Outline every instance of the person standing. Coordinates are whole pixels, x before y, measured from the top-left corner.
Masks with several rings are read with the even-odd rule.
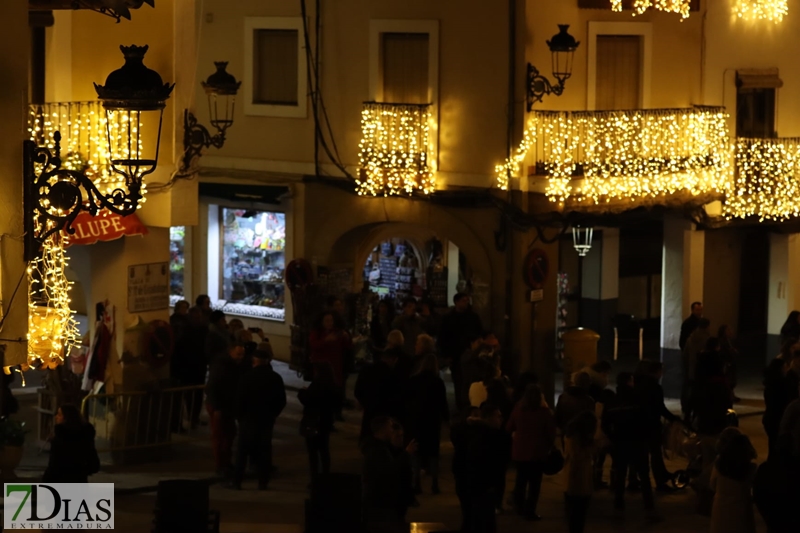
[[[56,410],[54,432],[50,442],[50,453],[48,465],[41,480],[45,483],[88,483],[88,477],[100,471],[100,461],[95,446],[95,428],[84,420],[79,410],[74,405],[63,405]]]
[[[593,463],[595,434],[597,430],[597,419],[593,413],[583,412],[571,421],[567,429],[565,441],[565,458],[564,469],[566,477],[565,506],[569,533],[583,533],[586,521],[593,488]]]
[[[780,425],[784,413],[791,400],[789,387],[786,377],[789,367],[789,362],[785,358],[777,357],[770,362],[765,372],[764,383],[764,392],[765,410],[761,421],[768,438],[769,454],[768,458],[774,459],[777,449]]]
[[[248,458],[256,465],[258,476],[258,490],[267,490],[273,465],[272,442],[276,419],[286,406],[286,397],[283,380],[279,374],[274,371],[271,365],[273,354],[271,345],[267,342],[261,342],[253,353],[252,370],[243,375],[238,385],[238,393],[236,410],[239,427],[239,439],[232,488],[240,490]]]
[[[674,477],[668,471],[664,462],[662,438],[662,417],[670,422],[678,422],[679,418],[669,411],[665,405],[663,388],[660,384],[660,380],[663,375],[663,365],[660,361],[644,360],[640,364],[634,379],[634,394],[635,400],[644,410],[644,429],[647,433],[647,443],[651,466],[656,485],[656,490],[663,492],[672,492],[668,482]],[[644,484],[645,480],[640,475],[640,481]]]
[[[794,310],[793,309],[787,318],[780,331],[781,344],[785,343],[791,339],[800,339],[800,311]]]
[[[553,447],[556,434],[556,424],[554,415],[549,408],[545,406],[543,394],[537,385],[530,385],[522,400],[516,405],[506,426],[507,430],[512,436],[512,459],[516,466],[517,474],[513,493],[516,512],[530,521],[542,520],[537,511],[545,462]]]
[[[374,354],[385,348],[389,332],[392,330],[393,316],[393,306],[386,300],[381,300],[377,306],[377,311],[373,316],[370,326],[370,348]]]
[[[210,325],[210,316],[212,312],[211,305],[211,301],[209,296],[205,294],[202,294],[197,296],[195,300],[195,308],[198,309],[203,317],[206,326]]]
[[[480,318],[470,307],[470,296],[464,293],[459,293],[454,296],[454,307],[443,317],[439,332],[438,347],[441,357],[450,368],[456,394],[457,407],[460,412],[468,408],[468,401],[465,394],[457,391],[464,391],[464,385],[462,377],[461,356],[471,346],[472,342],[480,336],[482,329]]]
[[[573,385],[567,388],[558,399],[555,411],[556,423],[562,434],[564,434],[569,423],[579,414],[586,411],[593,413],[596,411],[596,403],[589,392],[592,382],[590,376],[583,372],[579,372],[573,375]]]
[[[683,351],[690,336],[699,325],[699,321],[703,316],[703,304],[700,302],[693,302],[691,305],[691,315],[682,323],[680,332],[679,343],[679,348]]]
[[[697,326],[688,339],[682,351],[682,375],[681,408],[685,422],[690,423],[694,414],[691,409],[691,399],[694,391],[698,356],[705,350],[710,338],[710,321],[705,318],[700,318],[697,322]]]
[[[425,468],[432,478],[431,493],[440,494],[439,479],[439,462],[441,431],[442,423],[448,421],[449,415],[445,385],[439,374],[438,362],[435,353],[426,353],[416,374],[411,377],[406,398],[407,406],[407,416],[409,423],[408,435],[418,443],[418,450],[412,458],[414,471],[414,489],[417,494],[421,493],[421,468]]]
[[[229,332],[225,313],[219,309],[210,313],[208,332],[206,337],[205,350],[208,365],[214,365],[217,360],[226,356],[233,341],[232,337]]]
[[[757,466],[752,462],[758,457],[748,437],[740,432],[730,438],[729,442],[722,446],[711,476],[711,489],[715,491],[711,516],[710,533],[756,533],[752,491]]]
[[[300,426],[300,431],[305,440],[309,458],[312,486],[320,474],[329,474],[331,465],[330,444],[330,435],[333,428],[335,407],[338,400],[338,393],[330,366],[327,362],[318,362],[313,365],[313,378],[311,384],[298,392],[298,398],[303,407],[303,413]]]
[[[737,360],[739,355],[735,343],[736,338],[734,330],[730,326],[722,325],[718,331],[718,339],[720,351],[720,356],[725,366],[724,370],[730,386],[734,404],[742,400],[735,395],[735,389],[738,383],[738,369]]]
[[[372,420],[379,416],[391,416],[401,419],[403,414],[401,381],[394,369],[398,359],[398,353],[394,350],[386,350],[380,353],[380,359],[372,364],[363,368],[359,374],[355,385],[354,394],[363,411],[360,438],[362,444],[371,434],[371,428]]]
[[[401,315],[395,318],[392,324],[392,329],[401,331],[405,340],[404,349],[406,356],[413,358],[415,354],[416,341],[419,336],[425,334],[424,321],[417,315],[417,301],[413,298],[409,298],[403,301],[403,311]]]
[[[206,389],[206,405],[211,431],[212,448],[218,476],[227,477],[232,473],[232,462],[233,442],[236,436],[236,396],[240,378],[243,370],[241,365],[244,355],[244,347],[238,344],[231,344],[226,355],[220,357],[212,364]]]
[[[337,414],[340,414],[345,398],[345,364],[349,353],[352,349],[352,341],[349,334],[341,327],[337,320],[337,315],[329,310],[321,315],[314,330],[310,334],[309,342],[310,348],[310,362],[313,364],[317,362],[327,362],[330,366],[333,373],[335,383],[339,392],[340,404],[337,408]]]

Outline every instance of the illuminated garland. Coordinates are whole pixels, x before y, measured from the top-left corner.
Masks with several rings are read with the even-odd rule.
[[[735,152],[737,171],[733,193],[728,196],[723,206],[723,213],[726,218],[758,216],[761,222],[766,219],[779,221],[787,218],[800,216],[800,138],[766,139],[749,139],[741,138],[737,140]]]
[[[775,22],[780,22],[788,13],[788,0],[737,0],[736,10],[738,17],[747,20],[769,20]]]
[[[430,106],[397,104],[365,103],[362,113],[362,138],[359,145],[360,151],[359,175],[357,179],[357,191],[359,195],[383,196],[405,194],[411,194],[417,190],[430,195],[435,189],[435,172],[429,133],[431,117]]]
[[[596,203],[667,195],[685,191],[695,195],[710,192],[726,192],[730,186],[730,156],[726,116],[721,108],[695,108],[689,109],[642,110],[598,112],[535,112],[530,114],[528,127],[520,146],[510,160],[496,167],[498,184],[503,190],[508,188],[507,173],[518,174],[521,165],[530,157],[533,165],[548,177],[546,195],[553,201],[564,203],[570,197],[576,201]],[[580,186],[573,188],[573,180],[583,176]]]
[[[691,0],[634,0],[633,4],[634,12],[634,16],[643,14],[651,7],[662,11],[680,14],[683,20],[690,16],[690,8]],[[622,0],[611,0],[612,10],[619,12],[623,11]]]
[[[71,348],[78,344],[78,330],[70,305],[69,293],[72,284],[66,277],[67,259],[64,248],[67,239],[59,233],[55,233],[43,242],[42,256],[30,262],[27,271],[29,284],[28,345],[28,364],[34,367],[44,366],[54,368],[63,363]]]
[[[29,138],[39,145],[54,149],[53,133],[60,131],[62,135],[62,165],[65,169],[82,171],[91,179],[101,192],[109,193],[116,189],[125,188],[125,178],[113,172],[110,163],[112,157],[109,148],[109,138],[106,126],[108,118],[99,101],[88,101],[84,102],[56,102],[30,106],[28,125]],[[127,114],[122,112],[109,113],[112,119],[111,130],[111,140],[114,159],[124,159],[137,158],[142,152],[142,141],[138,134],[136,112],[129,118]],[[146,200],[146,185],[143,181],[141,191],[143,196],[137,208],[141,208]],[[129,147],[127,141],[131,138],[137,139],[135,146]]]

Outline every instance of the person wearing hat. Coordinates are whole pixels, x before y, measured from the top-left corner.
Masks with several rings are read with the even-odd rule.
[[[266,490],[272,471],[272,440],[275,422],[286,405],[286,396],[283,379],[273,369],[271,365],[273,354],[272,348],[269,342],[260,342],[253,354],[253,369],[242,376],[238,388],[236,416],[239,424],[239,440],[231,489],[241,489],[248,457],[255,464],[257,469],[259,490]]]

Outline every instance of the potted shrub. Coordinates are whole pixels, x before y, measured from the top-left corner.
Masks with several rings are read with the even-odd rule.
[[[28,431],[25,427],[25,423],[17,420],[6,418],[0,421],[0,476],[4,479],[13,479],[16,477],[14,470],[19,464],[22,458],[25,435]]]

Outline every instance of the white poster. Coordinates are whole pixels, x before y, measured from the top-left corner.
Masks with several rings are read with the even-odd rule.
[[[169,266],[168,262],[129,266],[128,281],[128,313],[134,313],[168,309],[170,285]]]

